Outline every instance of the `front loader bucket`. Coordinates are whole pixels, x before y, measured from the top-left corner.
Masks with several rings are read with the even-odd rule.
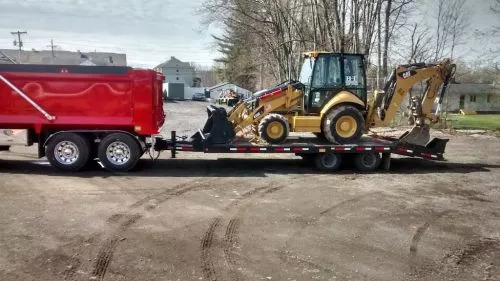
[[[406,132],[400,137],[399,142],[401,143],[405,143],[422,146],[426,146],[430,139],[430,127],[426,125],[422,126],[414,126],[411,130]]]
[[[233,139],[235,135],[232,124],[228,121],[227,114],[226,110],[221,107],[217,107],[213,105],[208,105],[207,110],[208,118],[205,125],[201,131],[192,136],[193,140],[203,141],[204,145],[213,144],[224,144],[228,143]]]

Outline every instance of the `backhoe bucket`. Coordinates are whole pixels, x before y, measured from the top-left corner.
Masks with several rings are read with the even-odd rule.
[[[225,109],[221,107],[217,107],[213,105],[208,105],[207,110],[208,118],[204,127],[201,131],[192,136],[192,140],[202,142],[206,145],[211,144],[224,144],[228,143],[233,139],[235,135],[232,124],[228,120],[227,113]]]
[[[401,143],[405,143],[422,146],[426,146],[430,139],[430,127],[426,125],[422,126],[414,126],[411,130],[406,132],[400,137],[399,142]]]

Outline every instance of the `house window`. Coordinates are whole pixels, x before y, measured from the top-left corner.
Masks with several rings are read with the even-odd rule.
[[[179,80],[179,77],[176,77],[176,80]]]
[[[176,72],[179,73],[179,69],[176,69]]]
[[[476,95],[471,95],[470,98],[470,102],[476,102]]]

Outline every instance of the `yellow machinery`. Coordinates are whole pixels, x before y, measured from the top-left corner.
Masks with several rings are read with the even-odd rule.
[[[329,142],[343,144],[357,142],[370,128],[386,126],[394,119],[401,104],[412,88],[419,82],[424,82],[425,88],[421,96],[411,95],[409,108],[416,127],[403,136],[401,141],[424,146],[429,139],[429,125],[438,121],[437,114],[432,112],[434,103],[438,102],[439,108],[448,84],[454,73],[455,66],[448,59],[435,64],[426,64],[422,63],[398,66],[387,81],[383,91],[376,91],[370,100],[367,99],[365,68],[363,55],[338,53],[312,52],[305,54],[299,81],[290,81],[273,88],[256,93],[253,97],[237,104],[227,115],[228,126],[234,132],[225,134],[233,136],[238,133],[250,129],[262,139],[272,144],[285,142],[290,132],[310,132]]]

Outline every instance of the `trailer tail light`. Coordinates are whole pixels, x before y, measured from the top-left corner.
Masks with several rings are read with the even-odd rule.
[[[142,127],[140,126],[135,126],[134,129],[135,132],[141,132],[142,131]]]

